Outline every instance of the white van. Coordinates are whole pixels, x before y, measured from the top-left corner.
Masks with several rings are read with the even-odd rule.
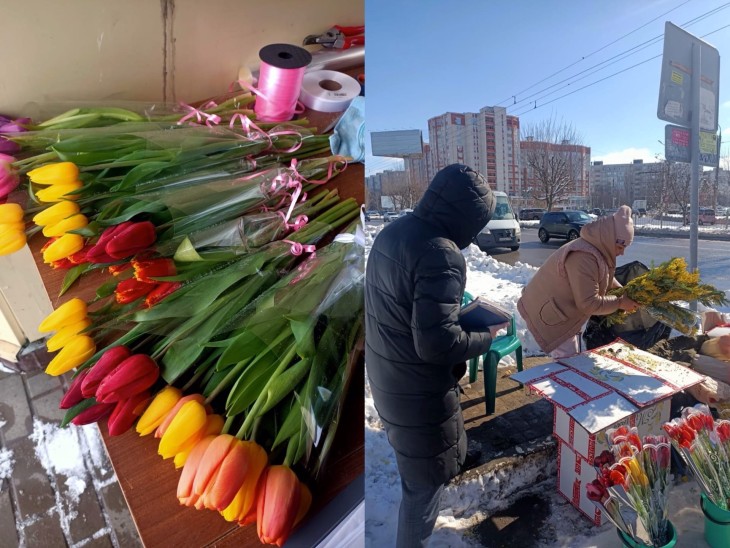
[[[483,251],[487,251],[494,248],[504,247],[516,252],[519,248],[521,239],[521,229],[508,197],[506,193],[498,191],[493,191],[496,201],[495,211],[486,227],[475,238],[474,243]]]

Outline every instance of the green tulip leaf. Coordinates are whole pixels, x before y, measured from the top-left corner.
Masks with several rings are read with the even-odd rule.
[[[75,417],[85,410],[89,408],[97,403],[94,397],[90,397],[92,398],[85,399],[80,402],[67,410],[61,422],[60,426],[63,427],[67,426]]]
[[[90,263],[85,263],[74,266],[68,270],[65,275],[59,292],[59,296],[62,296],[73,284],[81,275],[95,268],[95,266]]]
[[[275,379],[275,383],[266,390],[266,393],[261,395],[266,397],[266,401],[258,412],[259,417],[272,409],[287,396],[298,386],[308,373],[311,364],[310,360],[302,359],[291,365]]]

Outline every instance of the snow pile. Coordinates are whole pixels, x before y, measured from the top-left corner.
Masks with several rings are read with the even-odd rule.
[[[13,456],[13,452],[7,449],[0,449],[0,480],[7,479],[11,477],[13,469],[14,461]]]

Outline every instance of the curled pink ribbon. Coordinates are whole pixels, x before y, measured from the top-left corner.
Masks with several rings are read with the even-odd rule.
[[[283,240],[283,242],[291,244],[290,251],[292,255],[299,256],[305,253],[314,253],[316,249],[316,245],[303,244],[289,240]]]
[[[268,141],[268,148],[272,147],[272,140],[269,134],[254,123],[249,117],[239,113],[235,113],[231,118],[229,125],[230,128],[234,128],[236,121],[238,120],[246,134],[247,137],[251,138],[252,130],[253,130],[262,138]]]
[[[215,114],[208,114],[201,109],[217,107],[217,105],[214,101],[210,101],[198,109],[184,103],[179,103],[182,109],[189,113],[185,115],[177,122],[177,125],[181,125],[186,121],[194,117],[199,125],[201,123],[205,120],[205,125],[211,127],[220,123],[221,117]]]
[[[305,215],[300,215],[295,218],[293,223],[289,223],[288,218],[285,214],[280,211],[275,212],[281,217],[285,226],[286,230],[291,230],[295,232],[299,230],[305,226],[308,221],[308,217]]]

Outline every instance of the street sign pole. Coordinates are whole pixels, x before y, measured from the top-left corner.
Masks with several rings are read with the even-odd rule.
[[[698,228],[699,206],[699,186],[700,164],[699,156],[700,150],[700,85],[701,63],[701,46],[697,43],[692,43],[691,89],[691,176],[690,199],[690,271],[696,271],[698,263]],[[695,300],[690,305],[694,312],[697,308],[697,304]]]

